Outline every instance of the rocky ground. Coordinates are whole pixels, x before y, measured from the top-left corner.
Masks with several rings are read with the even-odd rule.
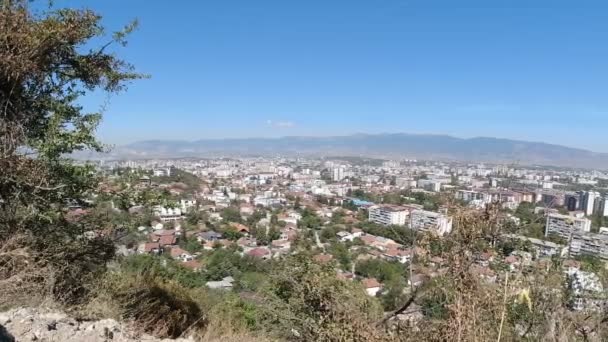
[[[96,321],[78,321],[60,312],[36,308],[20,308],[0,313],[0,342],[11,341],[19,342],[23,341],[64,342],[106,342],[110,341],[127,342],[143,341],[154,342],[170,341],[177,342],[192,342],[192,339],[180,339],[174,340],[158,339],[148,335],[138,335],[124,325],[114,320],[108,319]]]

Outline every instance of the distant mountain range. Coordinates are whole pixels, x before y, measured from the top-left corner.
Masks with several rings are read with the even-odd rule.
[[[608,154],[591,152],[586,150],[545,143],[483,137],[465,139],[444,135],[412,134],[399,133],[397,134],[359,134],[344,136],[320,137],[304,137],[292,136],[277,138],[213,139],[192,141],[170,140],[155,140],[143,141],[117,147],[103,158],[107,159],[126,158],[200,157],[208,157],[246,155],[254,156],[271,155],[357,156],[387,158],[408,158],[412,159],[466,161],[562,166],[576,168],[608,168]]]

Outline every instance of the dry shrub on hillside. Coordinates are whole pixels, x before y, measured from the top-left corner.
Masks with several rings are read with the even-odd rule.
[[[171,282],[162,282],[152,278],[147,278],[142,276],[128,277],[123,276],[115,279],[112,285],[110,296],[112,296],[120,317],[133,322],[136,327],[147,333],[160,337],[166,337],[175,338],[191,330],[196,330],[205,326],[207,318],[197,302],[192,298],[188,289]]]
[[[281,338],[300,341],[382,341],[388,337],[384,331],[376,328],[376,322],[381,319],[381,310],[378,302],[368,296],[360,285],[336,277],[335,270],[330,266],[321,266],[304,256],[294,256],[286,259],[271,272],[269,284],[262,292],[260,303],[260,315],[263,319],[263,324],[267,330],[277,332]]]
[[[477,258],[481,252],[490,251],[497,245],[502,225],[501,213],[495,206],[481,212],[459,209],[454,212],[454,230],[448,238],[438,238],[426,234],[417,244],[428,251],[432,250],[444,260],[444,266],[439,275],[416,292],[416,302],[420,304],[425,315],[417,324],[415,329],[404,328],[393,335],[400,341],[424,340],[429,341],[515,341],[519,340],[538,341],[602,341],[608,339],[605,324],[608,320],[606,312],[593,312],[577,313],[566,309],[564,293],[564,277],[558,260],[549,260],[519,269],[511,270],[505,265],[492,266],[496,276],[495,282],[487,281],[475,271]]]

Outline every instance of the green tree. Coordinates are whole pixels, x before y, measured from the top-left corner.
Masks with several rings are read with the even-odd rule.
[[[298,227],[303,228],[315,229],[319,229],[321,225],[321,221],[320,219],[316,214],[316,213],[311,210],[307,208],[305,208],[301,213],[302,217],[298,222]]]
[[[224,209],[221,214],[223,221],[227,223],[230,222],[242,223],[242,217],[239,210],[235,208],[230,207]]]
[[[201,211],[196,208],[191,208],[186,214],[186,222],[191,225],[195,226],[200,223],[208,220],[208,218],[207,214]]]
[[[129,64],[118,58],[112,48],[125,44],[125,38],[136,26],[135,22],[108,38],[100,22],[101,16],[89,10],[63,9],[50,8],[33,13],[29,0],[0,0],[0,99],[0,229],[0,244],[7,248],[29,248],[32,265],[54,268],[46,271],[47,276],[53,272],[52,293],[70,300],[81,298],[88,278],[103,270],[107,260],[113,256],[113,245],[108,238],[82,239],[83,231],[97,231],[97,226],[72,224],[64,219],[65,203],[74,202],[86,206],[85,198],[96,189],[97,179],[92,165],[77,165],[65,156],[83,150],[103,151],[103,147],[95,138],[94,134],[102,113],[86,112],[79,103],[82,97],[93,91],[115,93],[125,88],[126,83],[140,77]],[[96,48],[97,43],[105,39],[107,43]],[[51,265],[68,265],[56,269]],[[10,238],[16,244],[6,245]],[[4,273],[1,277],[12,275]]]
[[[381,309],[376,301],[365,294],[362,288],[356,283],[337,279],[333,267],[326,265],[319,265],[303,255],[288,258],[280,263],[270,275],[268,284],[262,292],[264,297],[264,304],[260,309],[269,326],[278,331],[281,340],[308,341],[375,341],[388,340],[381,330],[376,329],[376,323],[381,317]]]
[[[359,275],[364,277],[375,278],[381,282],[400,281],[407,279],[406,267],[404,265],[397,262],[387,261],[380,259],[372,259],[363,261],[357,263],[355,272]]]
[[[346,245],[342,243],[333,243],[329,249],[329,253],[333,255],[339,263],[343,270],[350,270],[352,261],[350,253]]]
[[[230,227],[223,230],[222,231],[223,236],[227,239],[231,241],[236,241],[242,237],[243,237],[243,234],[239,232],[235,229],[231,227]]]

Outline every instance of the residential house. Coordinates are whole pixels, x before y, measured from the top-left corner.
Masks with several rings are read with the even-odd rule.
[[[194,257],[188,252],[179,247],[172,247],[170,251],[170,253],[171,257],[180,261],[185,262],[189,261],[194,260]]]
[[[246,253],[247,255],[265,260],[269,259],[271,257],[271,253],[269,249],[267,248],[262,247],[258,247],[252,249]]]
[[[140,244],[138,248],[138,252],[141,254],[160,254],[162,251],[160,244],[157,242],[147,242],[149,243],[144,243]]]
[[[244,235],[248,235],[250,230],[248,229],[250,228],[240,223],[232,222],[230,224],[231,228],[232,227],[238,232],[244,234]]]
[[[377,295],[377,294],[382,288],[382,284],[381,284],[374,278],[366,278],[361,281],[361,282],[366,291],[368,295],[373,297]]]

